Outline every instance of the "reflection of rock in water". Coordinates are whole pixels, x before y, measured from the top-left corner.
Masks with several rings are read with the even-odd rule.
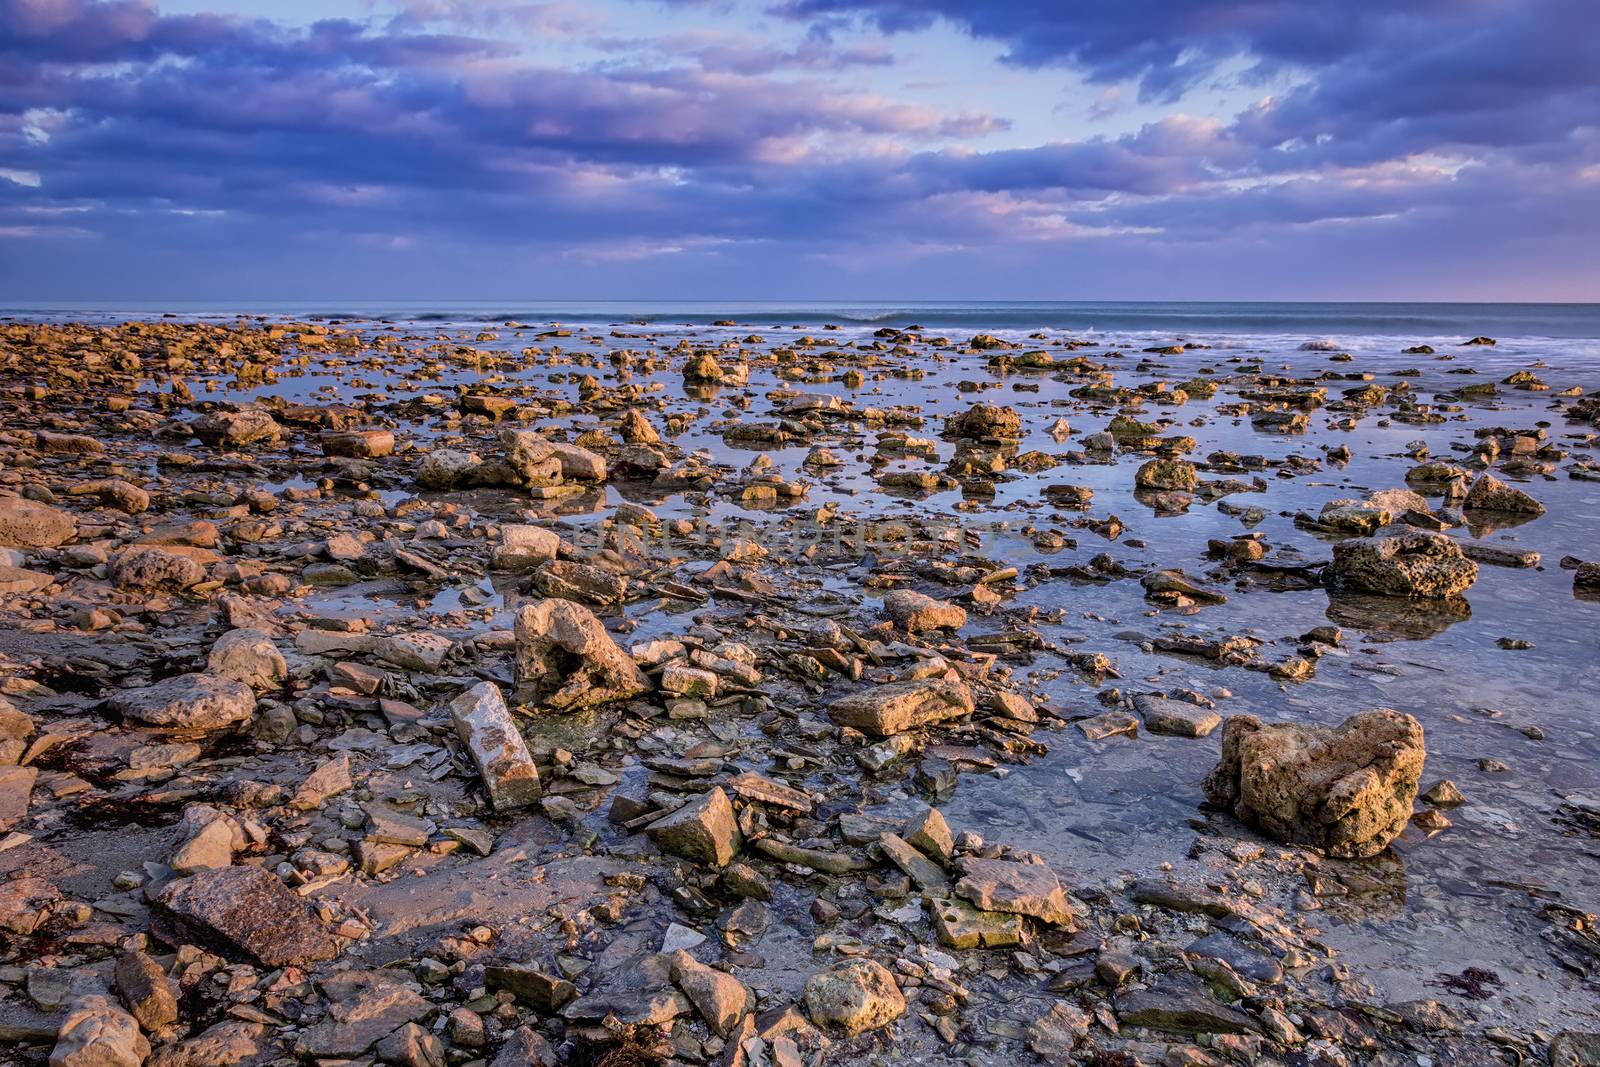
[[[1397,851],[1390,849],[1368,860],[1327,860],[1305,872],[1308,886],[1330,914],[1344,921],[1388,921],[1398,919],[1404,914],[1407,897],[1407,882],[1405,861]]]
[[[1331,591],[1326,616],[1333,623],[1360,631],[1370,638],[1393,640],[1423,640],[1437,636],[1454,624],[1471,618],[1471,606],[1465,598],[1411,599]]]

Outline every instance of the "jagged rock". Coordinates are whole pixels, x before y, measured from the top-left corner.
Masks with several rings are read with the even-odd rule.
[[[591,610],[570,600],[551,598],[522,606],[516,618],[515,700],[520,704],[537,703],[561,711],[636,697],[649,689],[648,681],[633,659],[617,645]]]
[[[887,593],[883,600],[885,615],[911,633],[936,630],[958,630],[967,622],[967,612],[958,605],[943,601],[913,590],[899,589]]]
[[[1546,509],[1543,504],[1522,489],[1509,485],[1486,472],[1480,475],[1470,488],[1463,504],[1469,509],[1510,514],[1543,515]]]
[[[560,546],[560,538],[554,531],[532,524],[505,524],[500,527],[498,543],[491,552],[491,567],[497,570],[510,571],[526,571],[555,558]]]
[[[850,1036],[887,1025],[905,1013],[906,1001],[891,972],[877,962],[863,958],[854,958],[808,977],[804,993],[807,1008],[813,1022],[821,1027],[836,1026]]]
[[[164,971],[152,958],[143,952],[133,951],[125,954],[118,960],[115,971],[115,980],[118,994],[129,1011],[146,1032],[156,1033],[173,1024],[178,1019],[178,1005],[173,985]]]
[[[111,698],[111,708],[125,718],[146,726],[174,732],[207,732],[225,729],[249,720],[255,712],[256,700],[251,688],[240,681],[207,673],[196,673],[175,676],[145,687],[126,689]]]
[[[289,808],[299,811],[310,811],[319,807],[328,799],[353,788],[349,753],[345,753],[321,764],[300,783],[288,803]]]
[[[1055,873],[1045,864],[996,859],[968,858],[961,862],[962,877],[955,885],[955,893],[984,911],[1028,915],[1054,925],[1074,927],[1079,913],[1067,896]]]
[[[234,822],[215,807],[203,804],[191,804],[186,808],[176,834],[177,845],[167,863],[179,874],[185,875],[229,866],[233,861],[234,852],[244,845],[243,835]]]
[[[462,487],[472,481],[477,472],[483,465],[482,459],[475,453],[455,449],[441,448],[429,452],[415,470],[414,479],[421,488],[435,490],[444,490]]]
[[[445,1067],[447,1060],[446,1046],[442,1040],[415,1022],[406,1024],[376,1043],[375,1052],[379,1062],[400,1067]]]
[[[103,996],[89,995],[76,1001],[62,1023],[49,1060],[50,1067],[141,1067],[150,1055],[150,1045],[143,1035],[135,1018]]]
[[[437,1011],[434,1005],[388,971],[346,971],[323,979],[318,983],[328,1002],[328,1017],[304,1031],[296,1044],[296,1053],[303,1057],[351,1057],[361,1055],[379,1041],[407,1024],[430,1018]]]
[[[232,1067],[236,1064],[254,1063],[264,1052],[266,1028],[262,1024],[230,1019],[212,1026],[193,1038],[157,1048],[145,1067]]]
[[[1119,994],[1116,999],[1117,1020],[1123,1025],[1179,1033],[1242,1034],[1256,1032],[1260,1028],[1251,1017],[1236,1009],[1219,1003],[1206,994],[1198,981],[1186,976],[1154,987]]]
[[[699,962],[682,949],[670,955],[672,979],[682,990],[711,1029],[719,1036],[725,1037],[750,1009],[755,1000],[749,989],[733,976]]]
[[[1135,471],[1135,484],[1136,488],[1162,491],[1193,491],[1198,485],[1196,468],[1191,464],[1180,459],[1150,459]]]
[[[118,552],[108,563],[108,577],[117,588],[136,592],[183,591],[206,580],[206,567],[194,557],[168,548],[149,546],[135,546]]]
[[[265,631],[253,628],[240,628],[225,633],[214,644],[208,656],[207,672],[215,676],[237,680],[258,691],[267,691],[279,688],[287,676],[288,670],[285,658]]]
[[[547,486],[560,483],[564,479],[604,481],[607,474],[605,459],[590,450],[568,443],[550,441],[535,431],[508,428],[502,431],[500,439],[505,452],[506,462],[519,484],[529,486]]]
[[[648,825],[646,833],[662,851],[719,867],[726,866],[739,852],[740,836],[732,805],[725,791],[718,786]]]
[[[555,1048],[545,1037],[530,1027],[525,1026],[517,1029],[509,1036],[490,1067],[559,1067],[561,1061]]]
[[[207,445],[232,447],[279,439],[285,431],[268,412],[253,407],[237,411],[218,411],[202,415],[191,424],[191,430]]]
[[[837,723],[873,736],[883,737],[905,732],[914,728],[971,714],[975,707],[973,693],[963,682],[938,679],[924,679],[886,684],[853,693],[834,701],[829,707],[829,716]]]
[[[1029,1024],[1025,1033],[1028,1048],[1047,1062],[1061,1063],[1070,1062],[1072,1052],[1087,1035],[1092,1018],[1076,1006],[1063,1001],[1057,1001],[1046,1014],[1037,1018]]]
[[[483,682],[461,694],[450,705],[451,718],[458,736],[478,767],[491,802],[497,811],[513,810],[536,803],[541,793],[539,774],[522,736],[510,714],[498,686],[491,682]]]
[[[0,765],[0,832],[7,831],[20,822],[26,815],[33,787],[37,779],[38,768],[30,766]]]
[[[1209,801],[1282,840],[1314,846],[1336,857],[1368,857],[1382,851],[1404,829],[1411,812],[1426,754],[1422,726],[1412,717],[1390,709],[1375,709],[1354,715],[1337,727],[1280,724],[1264,725],[1252,716],[1231,716],[1224,725],[1221,760],[1203,784]]]
[[[28,549],[53,549],[73,537],[76,531],[76,524],[69,514],[44,504],[21,497],[0,497],[0,547]]]
[[[1007,440],[1020,438],[1022,434],[1020,415],[1010,407],[980,403],[947,419],[946,432],[954,437],[975,440]]]
[[[340,951],[337,942],[327,933],[306,902],[286,887],[278,878],[256,866],[233,866],[199,873],[170,883],[153,902],[152,929],[169,944],[195,943],[234,960],[252,960],[266,967],[297,965],[333,958]]]
[[[1466,557],[1458,543],[1447,537],[1420,531],[1407,531],[1376,538],[1344,541],[1334,545],[1332,562],[1327,570],[1326,579],[1331,588],[1396,597],[1443,598],[1457,595],[1469,588],[1477,578],[1478,565]]]

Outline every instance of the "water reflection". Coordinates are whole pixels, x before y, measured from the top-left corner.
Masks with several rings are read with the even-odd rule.
[[[1455,624],[1469,620],[1472,615],[1471,604],[1463,597],[1428,599],[1410,599],[1330,590],[1325,616],[1330,622],[1359,631],[1373,641],[1424,640],[1438,636]]]

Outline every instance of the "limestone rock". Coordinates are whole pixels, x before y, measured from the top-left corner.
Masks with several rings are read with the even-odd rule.
[[[853,693],[834,701],[829,707],[829,716],[837,723],[873,736],[883,737],[905,732],[914,728],[971,714],[975,707],[973,693],[963,682],[938,679],[923,679],[885,684]]]
[[[392,455],[395,447],[395,438],[393,432],[382,429],[363,429],[361,430],[337,431],[325,433],[321,436],[321,444],[324,455],[334,457],[370,459]]]
[[[724,867],[737,855],[740,845],[740,836],[731,802],[723,789],[716,787],[650,824],[645,831],[660,850],[699,862]]]
[[[1136,488],[1163,491],[1192,491],[1199,485],[1195,466],[1179,459],[1151,459],[1139,467],[1135,473]]]
[[[157,1049],[145,1067],[231,1067],[236,1064],[255,1063],[264,1052],[266,1027],[261,1024],[230,1019],[212,1026],[193,1038]]]
[[[459,488],[469,483],[483,464],[482,460],[477,454],[456,449],[440,448],[429,452],[417,467],[414,478],[417,484],[424,489],[439,490]]]
[[[812,975],[807,981],[804,993],[807,1008],[813,1022],[821,1027],[836,1026],[849,1036],[885,1026],[901,1016],[906,1008],[906,1001],[893,976],[885,967],[869,959],[854,958]]]
[[[239,681],[258,691],[267,691],[279,688],[287,676],[288,670],[285,658],[265,631],[253,628],[241,628],[225,632],[216,642],[209,653],[207,667],[210,674]]]
[[[491,568],[504,571],[526,571],[555,558],[560,546],[560,537],[553,531],[540,526],[528,524],[505,524],[500,527],[498,543],[491,552]]]
[[[332,959],[340,949],[304,901],[269,872],[253,866],[233,866],[203,872],[170,883],[157,897],[152,908],[152,926],[157,935],[170,944],[195,943],[234,960],[251,960],[269,968]]]
[[[1327,570],[1326,580],[1331,588],[1389,596],[1421,598],[1446,598],[1462,593],[1475,582],[1479,566],[1465,556],[1459,544],[1450,538],[1421,531],[1408,531],[1377,538],[1342,541],[1333,546],[1333,561]]]
[[[754,1001],[750,990],[733,976],[699,962],[682,949],[670,956],[672,977],[716,1035],[725,1037],[750,1009]]]
[[[1149,733],[1197,738],[1207,736],[1221,724],[1223,718],[1218,712],[1185,701],[1172,699],[1158,694],[1139,694],[1134,697],[1134,706],[1143,718],[1146,729]]]
[[[1522,489],[1509,485],[1488,473],[1484,473],[1472,484],[1464,502],[1465,507],[1470,509],[1511,514],[1541,515],[1545,513],[1545,506]]]
[[[103,996],[91,995],[77,1000],[63,1021],[49,1059],[50,1067],[141,1067],[150,1055],[150,1045],[143,1035],[135,1018]]]
[[[570,600],[550,598],[521,607],[515,622],[516,661],[515,666],[516,689],[514,699],[519,703],[540,703],[558,710],[567,710],[635,697],[649,690],[649,684],[640,668],[614,641],[591,610]]]
[[[168,548],[152,546],[136,546],[119,551],[110,561],[107,569],[110,580],[117,588],[137,592],[182,591],[200,583],[206,579],[206,569],[199,560],[190,555]]]
[[[886,616],[911,633],[935,630],[958,630],[967,622],[967,612],[958,605],[943,601],[913,590],[897,589],[885,595],[883,602]]]
[[[1044,864],[998,859],[968,858],[961,865],[963,875],[955,887],[955,893],[984,911],[1028,915],[1054,925],[1069,927],[1076,925],[1078,914],[1054,872]]]
[[[0,548],[47,549],[58,547],[76,533],[76,524],[69,514],[44,504],[21,497],[0,497]]]
[[[221,730],[249,720],[255,712],[256,702],[250,687],[239,681],[207,673],[177,675],[148,686],[123,690],[110,699],[111,708],[125,718],[140,724],[169,731],[206,732]]]
[[[946,422],[946,432],[953,437],[975,440],[1010,440],[1022,437],[1021,420],[1019,415],[1013,408],[980,402],[963,412],[951,416]]]
[[[232,447],[278,439],[283,435],[284,430],[266,410],[248,408],[237,411],[218,411],[202,415],[191,424],[192,432],[206,444],[223,447]]]
[[[360,1055],[379,1041],[407,1024],[430,1018],[436,1010],[435,1006],[409,987],[391,971],[345,971],[323,979],[318,983],[328,1000],[328,1017],[303,1032],[296,1045],[296,1052],[303,1057],[351,1057]]]
[[[497,686],[491,682],[482,682],[458,696],[450,705],[452,721],[458,736],[478,767],[491,802],[498,812],[529,806],[536,802],[542,792],[538,770]]]
[[[118,960],[115,971],[115,980],[119,996],[142,1028],[146,1031],[156,1033],[173,1024],[178,1019],[178,1005],[173,984],[159,965],[144,952],[134,951],[125,954]]]
[[[1265,725],[1252,716],[1231,716],[1224,725],[1221,759],[1204,783],[1208,800],[1284,841],[1315,846],[1336,857],[1369,857],[1382,851],[1404,828],[1410,816],[1426,754],[1422,727],[1415,718],[1390,709],[1375,709],[1357,714],[1335,728],[1294,724]]]

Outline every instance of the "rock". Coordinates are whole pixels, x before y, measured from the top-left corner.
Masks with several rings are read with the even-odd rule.
[[[1422,727],[1413,717],[1388,709],[1376,709],[1354,715],[1337,727],[1284,724],[1264,725],[1253,716],[1232,716],[1223,727],[1222,758],[1203,784],[1209,801],[1284,841],[1314,846],[1336,857],[1368,857],[1379,853],[1403,830],[1410,816],[1426,754]]]
[[[1421,531],[1407,531],[1371,539],[1349,540],[1334,544],[1332,561],[1325,578],[1331,588],[1388,596],[1419,598],[1444,598],[1458,595],[1470,587],[1477,578],[1478,565],[1466,557],[1457,543],[1450,538]]]
[[[739,853],[740,837],[731,802],[723,789],[717,787],[648,825],[646,833],[660,850],[719,867],[726,866]]]
[[[62,1023],[49,1059],[50,1067],[141,1067],[149,1056],[151,1050],[134,1017],[116,1006],[105,996],[89,995],[76,1001]]]
[[[960,863],[962,876],[954,888],[957,895],[972,902],[979,910],[1032,916],[1050,924],[1072,928],[1077,924],[1078,914],[1054,872],[1045,864],[996,859],[968,858]]]
[[[386,457],[392,454],[395,448],[395,437],[391,431],[380,429],[362,429],[358,430],[325,432],[321,435],[320,442],[324,456],[366,459]]]
[[[543,1014],[552,1014],[558,1011],[576,995],[576,987],[571,982],[525,966],[490,964],[485,969],[485,981],[489,990],[506,990],[518,1000]]]
[[[932,899],[928,905],[934,927],[941,944],[954,949],[997,948],[1021,945],[1027,937],[1026,921],[1018,914],[980,911],[964,901],[951,897]]]
[[[359,1056],[385,1037],[409,1023],[430,1018],[436,1010],[434,1005],[410,988],[393,973],[386,971],[346,971],[323,979],[318,983],[328,1002],[328,1017],[303,1031],[294,1049],[301,1057],[348,1057]]]
[[[567,710],[635,697],[649,690],[649,684],[640,668],[614,641],[591,610],[572,601],[552,598],[522,606],[515,620],[516,659],[515,664],[516,689],[514,699],[519,703],[540,703],[557,710]]]
[[[1549,1067],[1600,1067],[1600,1033],[1565,1030],[1557,1034],[1550,1040],[1548,1056]]]
[[[887,1026],[905,1012],[906,1001],[892,974],[880,964],[865,958],[855,958],[837,964],[808,978],[804,992],[806,1006],[813,1022],[820,1027],[836,1026],[848,1036]]]
[[[559,1067],[561,1061],[556,1050],[549,1040],[530,1027],[524,1026],[511,1033],[490,1067]]]
[[[1573,586],[1575,591],[1600,591],[1600,562],[1591,562],[1587,561],[1579,563],[1574,569],[1573,576]]]
[[[242,836],[229,818],[212,806],[201,804],[192,804],[187,807],[179,826],[177,837],[179,842],[167,862],[181,876],[232,865],[235,848],[243,843]]]
[[[255,1063],[265,1048],[265,1027],[261,1024],[230,1019],[212,1026],[193,1038],[157,1049],[146,1067],[231,1067],[236,1064]]]
[[[943,601],[912,590],[898,589],[886,594],[883,601],[886,616],[911,633],[936,630],[957,630],[966,624],[967,612],[958,605]]]
[[[698,962],[687,951],[679,950],[670,954],[672,979],[685,994],[708,1025],[718,1036],[726,1037],[751,1008],[755,1000],[749,989],[734,977]]]
[[[482,682],[462,694],[450,703],[451,718],[458,736],[478,767],[491,802],[497,811],[507,811],[535,804],[542,793],[538,770],[497,686],[491,682]]]
[[[889,683],[853,693],[834,701],[829,707],[829,716],[837,723],[873,736],[882,737],[900,733],[922,726],[968,715],[974,711],[975,703],[971,690],[962,682],[939,679],[923,679],[912,681]]]
[[[273,875],[254,866],[234,866],[202,872],[170,883],[153,902],[152,929],[169,944],[196,943],[233,960],[251,960],[267,967],[297,965],[334,958],[340,949],[306,903]]]
[[[1139,1027],[1177,1033],[1244,1034],[1258,1031],[1259,1027],[1251,1017],[1236,1009],[1218,1003],[1205,993],[1197,979],[1175,979],[1155,987],[1119,994],[1116,999],[1117,1020],[1124,1026]]]
[[[38,768],[29,766],[0,765],[0,832],[8,831],[26,817],[31,796],[38,774]]]
[[[349,791],[353,786],[349,754],[345,753],[320,765],[307,776],[296,789],[288,804],[290,808],[299,811],[309,811],[318,808],[329,798]]]
[[[391,635],[380,639],[373,650],[378,657],[397,666],[414,671],[433,674],[439,672],[456,646],[454,642],[442,634],[421,631]]]
[[[418,465],[413,478],[419,486],[425,489],[440,490],[459,488],[471,482],[483,463],[482,459],[475,453],[441,447],[429,452]]]
[[[931,807],[907,822],[902,831],[902,836],[906,842],[929,856],[942,865],[949,863],[954,854],[954,843],[951,831],[942,814],[938,809]]]
[[[211,732],[225,729],[247,721],[254,715],[256,704],[254,693],[243,682],[206,673],[173,676],[150,686],[126,689],[111,698],[110,705],[115,712],[136,723],[166,731],[183,732]]]
[[[955,437],[976,440],[1010,440],[1022,437],[1020,416],[1013,408],[979,402],[964,412],[952,416],[947,420],[946,432]]]
[[[1215,711],[1184,701],[1171,699],[1158,694],[1139,694],[1134,697],[1134,706],[1142,717],[1147,731],[1156,734],[1199,738],[1207,736],[1221,724],[1222,716]]]
[[[1061,1000],[1053,1005],[1047,1013],[1029,1024],[1025,1033],[1028,1049],[1049,1062],[1064,1063],[1070,1061],[1071,1053],[1086,1037],[1092,1020],[1090,1016],[1075,1006]]]
[[[1197,469],[1191,464],[1181,460],[1167,459],[1152,459],[1140,466],[1135,473],[1135,486],[1140,489],[1187,492],[1195,490],[1198,485]]]
[[[1546,509],[1541,503],[1525,491],[1505,483],[1486,472],[1480,475],[1470,488],[1463,504],[1468,509],[1509,514],[1543,515]]]
[[[118,960],[115,970],[115,979],[118,995],[145,1032],[156,1033],[175,1023],[178,1018],[178,1004],[173,984],[159,965],[144,952],[134,951],[125,954]]]
[[[913,880],[918,887],[926,889],[945,885],[944,871],[940,866],[918,851],[898,835],[886,832],[879,836],[879,844],[885,856],[897,867]]]
[[[28,595],[40,592],[54,584],[55,578],[51,574],[7,565],[0,565],[0,595]]]
[[[501,432],[501,442],[505,451],[506,461],[518,484],[526,486],[546,486],[559,483],[564,479],[604,481],[607,473],[605,460],[596,453],[572,444],[549,441],[536,431],[507,428]]]
[[[27,549],[53,549],[72,538],[76,531],[76,524],[69,514],[47,505],[21,497],[0,497],[0,547]]]
[[[446,1046],[438,1037],[414,1022],[409,1022],[376,1043],[375,1052],[379,1062],[400,1067],[445,1067],[447,1060]]]
[[[1454,782],[1449,779],[1441,779],[1422,795],[1422,799],[1429,804],[1438,807],[1455,807],[1466,803],[1466,799]]]
[[[285,658],[265,631],[253,628],[239,628],[223,634],[213,646],[208,656],[207,669],[209,674],[242,682],[258,692],[279,689],[287,676],[288,670]]]
[[[270,413],[260,409],[248,408],[236,411],[218,411],[202,415],[191,424],[191,431],[205,443],[213,446],[232,447],[278,439],[283,435],[283,427],[274,420]]]
[[[117,588],[140,593],[167,591],[183,591],[206,580],[206,568],[196,558],[172,549],[152,546],[137,546],[120,551],[110,559],[107,569],[108,577]]]
[[[505,524],[500,527],[498,543],[491,553],[491,567],[497,570],[510,571],[528,571],[547,561],[555,558],[560,546],[560,537],[554,532],[543,527],[529,524]]]

